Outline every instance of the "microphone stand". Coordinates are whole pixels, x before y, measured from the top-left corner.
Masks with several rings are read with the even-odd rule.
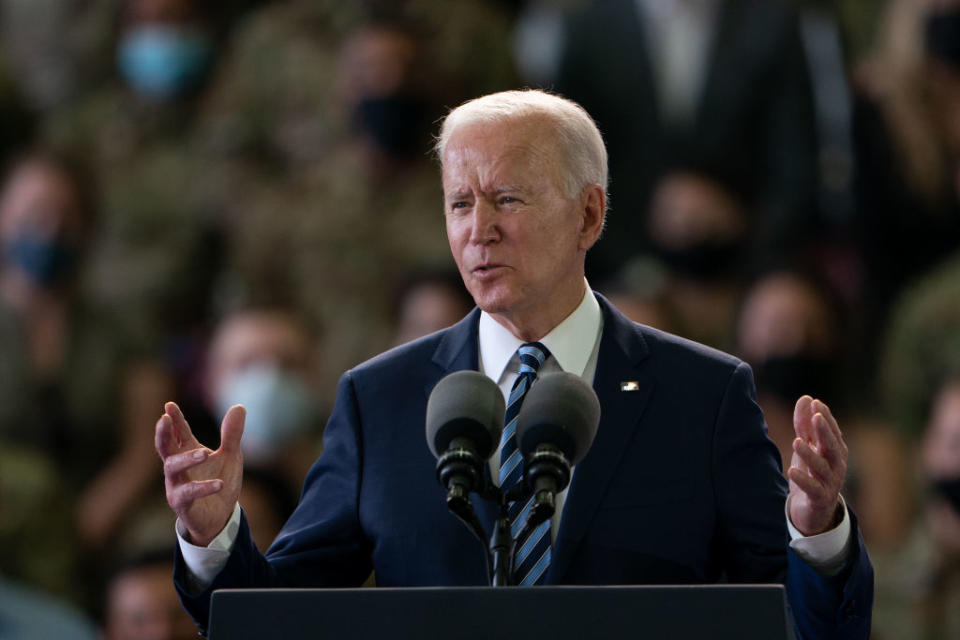
[[[530,497],[530,491],[522,482],[506,492],[493,484],[489,474],[478,472],[470,452],[453,448],[438,460],[437,471],[441,484],[448,486],[446,501],[449,511],[459,519],[484,546],[487,557],[488,582],[494,587],[513,586],[512,570],[517,539],[524,539],[538,526],[553,516],[555,509],[554,495],[559,489],[568,485],[570,474],[569,465],[563,455],[551,449],[538,449],[529,460],[528,483],[533,485],[534,504],[521,531],[515,539],[511,534],[510,503]],[[470,488],[478,486],[478,497],[498,504],[498,515],[487,545],[483,525],[477,515],[469,496]]]
[[[499,508],[498,515],[490,541],[489,552],[493,565],[492,587],[513,586],[513,562],[517,540],[520,539],[544,520],[552,515],[552,509],[548,515],[541,510],[534,509],[518,538],[512,537],[509,510],[509,504],[517,500],[525,499],[526,493],[522,483],[506,493],[495,487],[490,487],[495,493]],[[540,518],[535,522],[531,523],[535,518]]]
[[[507,496],[498,490],[498,516],[490,539],[488,553],[493,563],[492,587],[511,586],[512,569],[515,541],[512,536]]]

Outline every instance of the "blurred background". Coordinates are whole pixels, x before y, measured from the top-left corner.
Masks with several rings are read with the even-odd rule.
[[[170,579],[174,533],[152,434],[164,400],[177,399],[204,443],[217,447],[217,426],[225,408],[240,401],[248,407],[243,503],[259,546],[266,548],[294,506],[304,474],[321,449],[321,434],[340,373],[382,350],[452,324],[472,308],[449,255],[443,225],[439,170],[429,152],[439,117],[462,101],[492,91],[529,86],[553,90],[582,103],[598,122],[609,148],[611,177],[608,229],[588,257],[589,282],[635,320],[732,352],[751,363],[772,439],[789,456],[793,402],[802,393],[816,394],[835,409],[851,449],[846,497],[858,514],[877,572],[874,638],[960,638],[960,0],[0,0],[0,588],[0,638],[181,639],[197,632],[178,606]]]

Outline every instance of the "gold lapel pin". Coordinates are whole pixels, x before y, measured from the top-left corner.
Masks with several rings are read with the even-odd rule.
[[[620,383],[621,391],[637,391],[640,389],[638,381],[624,381]]]

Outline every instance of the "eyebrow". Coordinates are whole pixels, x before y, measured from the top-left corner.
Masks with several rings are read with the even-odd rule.
[[[493,195],[501,195],[505,193],[524,193],[529,190],[519,185],[502,185],[495,188],[492,192]],[[461,191],[455,191],[444,195],[446,201],[459,200],[472,197],[472,191],[466,190]]]

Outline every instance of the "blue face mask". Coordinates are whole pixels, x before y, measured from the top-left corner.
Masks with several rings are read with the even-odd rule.
[[[219,392],[217,402],[221,417],[233,404],[243,404],[246,409],[246,417],[241,446],[245,457],[255,464],[268,463],[297,437],[316,428],[317,414],[309,387],[300,377],[268,364],[253,364],[228,377]]]
[[[55,238],[49,239],[37,239],[27,235],[22,235],[3,241],[4,259],[6,263],[19,269],[38,285],[48,287],[58,284],[67,278],[77,261],[77,252],[75,248]]]
[[[122,37],[118,50],[118,63],[121,74],[129,85],[140,94],[152,99],[166,99],[180,95],[199,85],[209,65],[212,51],[210,41],[201,30],[160,25],[145,25],[132,28]]]

